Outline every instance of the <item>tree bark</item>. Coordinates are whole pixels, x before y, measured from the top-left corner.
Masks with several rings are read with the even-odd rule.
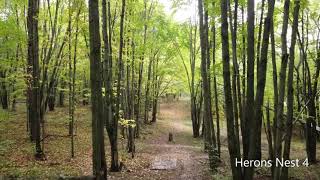
[[[241,168],[240,166],[236,166],[236,159],[240,159],[240,146],[237,146],[237,142],[235,133],[233,110],[233,105],[231,88],[230,77],[230,67],[229,60],[230,62],[229,52],[229,48],[228,25],[228,6],[227,1],[221,1],[221,19],[222,23],[221,28],[222,50],[223,70],[224,87],[225,105],[225,113],[227,124],[228,147],[229,151],[230,161],[232,171],[233,179],[236,180],[242,179],[242,173]]]
[[[237,39],[237,18],[238,4],[238,0],[233,1],[235,5],[233,23],[232,22],[232,14],[230,1],[228,1],[229,7],[230,16],[229,14],[230,27],[232,43],[232,61],[233,65],[232,86],[232,93],[234,114],[235,128],[235,133],[237,142],[237,146],[239,146],[240,142],[239,141],[239,118],[242,118],[241,102],[240,87],[239,69],[237,59],[237,43],[236,45]],[[239,109],[238,106],[238,101],[239,103]]]
[[[105,158],[104,139],[104,126],[103,111],[102,90],[102,86],[101,65],[101,48],[99,17],[99,7],[98,0],[89,0],[89,23],[90,45],[90,72],[91,90],[92,112],[92,131],[93,161],[93,173],[97,180],[107,179],[107,170]]]
[[[209,149],[209,147],[212,148],[211,146],[215,145],[214,144],[212,137],[212,130],[213,126],[212,117],[212,111],[210,107],[211,99],[209,89],[208,77],[207,70],[207,40],[205,34],[204,20],[203,9],[203,4],[202,0],[198,0],[198,6],[199,14],[200,22],[199,20],[200,37],[201,57],[201,69],[202,85],[204,100],[204,122],[205,126],[204,127],[205,132],[204,130],[205,149]]]
[[[219,158],[221,154],[221,150],[220,133],[220,119],[219,108],[219,104],[217,84],[216,71],[214,71],[213,83],[214,83],[213,89],[214,91],[214,95],[215,111],[216,117],[217,137],[217,147]],[[212,46],[213,54],[213,67],[215,67],[216,58],[216,32],[215,21],[212,28],[213,42],[213,48]]]
[[[296,35],[297,33],[299,16],[300,2],[299,0],[295,0],[295,5],[293,17],[292,31],[291,38],[291,43],[289,59],[288,79],[287,84],[287,106],[286,127],[286,133],[284,138],[285,140],[283,155],[283,159],[285,160],[289,160],[290,158],[291,137],[292,137],[293,116],[294,104],[293,83],[293,77],[294,65],[295,55]],[[282,167],[281,178],[279,179],[288,179],[288,167],[284,166]]]
[[[279,90],[279,96],[277,108],[278,108],[276,120],[277,124],[275,137],[274,150],[275,159],[278,158],[279,160],[282,156],[282,140],[283,122],[283,107],[284,103],[285,89],[286,73],[288,57],[287,48],[287,37],[286,39],[288,26],[289,12],[290,0],[286,0],[284,4],[284,10],[283,23],[281,36],[282,50],[282,57],[280,73]],[[272,177],[276,180],[280,178],[281,171],[280,167],[275,167],[274,165],[274,177]]]
[[[250,141],[249,154],[248,158],[251,160],[254,159],[261,159],[261,154],[258,154],[259,157],[257,157],[257,153],[260,148],[261,144],[261,137],[262,115],[262,107],[264,100],[264,96],[266,80],[267,64],[268,54],[269,38],[270,40],[271,23],[272,19],[274,10],[274,0],[269,0],[267,17],[265,18],[263,35],[261,53],[261,58],[259,61],[259,70],[257,73],[257,83],[256,98],[254,103],[255,107],[253,125],[253,127],[250,132]],[[245,175],[245,179],[252,179],[254,172],[254,167],[250,167],[246,169]]]
[[[251,130],[252,130],[257,127],[255,125],[254,112],[254,99],[254,63],[255,59],[254,42],[254,19],[255,15],[254,10],[254,0],[248,0],[247,3],[247,57],[247,82],[246,103],[245,122],[245,126],[244,124],[245,130],[243,136],[243,145],[244,153],[243,151],[244,157],[243,155],[244,159],[248,159],[248,158],[250,139]]]
[[[33,138],[31,139],[35,140],[36,148],[36,155],[35,153],[36,158],[41,158],[43,155],[43,153],[40,142],[40,135],[41,137],[40,130],[40,93],[39,88],[40,84],[39,81],[40,77],[39,62],[39,49],[38,26],[39,2],[39,0],[28,0],[28,14],[27,18],[28,34],[28,59],[29,71],[31,74],[32,79],[31,82],[30,104],[29,103],[30,109],[30,113],[29,111],[31,125],[30,123]]]
[[[149,108],[150,104],[149,99],[150,83],[151,78],[152,66],[153,62],[155,58],[155,57],[151,58],[149,60],[148,68],[147,81],[145,87],[146,85],[145,90],[146,88],[145,97],[145,101],[144,118],[144,123],[147,124],[148,124],[149,120]]]

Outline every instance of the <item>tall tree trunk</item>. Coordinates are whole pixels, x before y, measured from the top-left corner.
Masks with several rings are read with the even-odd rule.
[[[250,139],[249,160],[257,158],[257,150],[261,148],[261,139],[262,113],[262,107],[264,100],[264,96],[266,80],[267,66],[268,52],[269,40],[270,38],[271,24],[273,16],[274,8],[274,0],[269,0],[267,17],[265,19],[264,26],[262,43],[261,52],[261,58],[259,61],[259,72],[257,72],[257,86],[255,103],[254,120],[253,122],[254,124],[252,129],[251,130]],[[254,167],[249,167],[246,172],[245,175],[245,179],[252,179],[253,177],[254,171]],[[261,158],[261,154],[259,154],[259,159]]]
[[[190,27],[189,44],[190,62],[191,76],[191,80],[189,86],[190,90],[190,94],[191,98],[190,97],[191,112],[191,116],[193,132],[193,137],[196,138],[200,136],[200,120],[198,116],[197,115],[197,96],[195,90],[195,69],[196,49],[196,43],[197,30],[197,26],[193,26],[190,22]],[[194,28],[194,32],[193,34],[193,30]]]
[[[242,118],[241,102],[240,88],[240,84],[239,71],[237,59],[237,43],[236,45],[237,39],[237,18],[238,4],[238,0],[234,0],[235,5],[233,23],[232,22],[232,15],[230,0],[229,2],[228,0],[230,16],[229,14],[230,27],[232,43],[232,56],[233,68],[232,85],[233,105],[234,112],[235,128],[235,132],[237,143],[237,144],[241,144],[239,142],[239,117],[241,118]],[[239,110],[238,107],[238,100],[239,102]],[[240,116],[239,116],[239,112],[240,112]]]
[[[99,7],[98,0],[89,0],[89,23],[90,45],[90,72],[91,90],[92,112],[92,131],[93,161],[93,173],[97,180],[107,179],[107,169],[105,157],[104,138],[104,125],[103,112],[102,89],[102,79],[101,72],[101,48],[99,17]]]
[[[272,18],[271,27],[271,49],[272,59],[273,77],[273,88],[274,96],[273,100],[274,106],[274,111],[273,128],[273,137],[275,137],[275,132],[277,124],[277,113],[278,107],[277,109],[278,99],[278,80],[277,71],[276,56],[275,45],[274,28],[274,22]],[[275,143],[275,138],[274,138],[273,142]]]
[[[248,158],[250,139],[251,129],[252,131],[255,127],[256,129],[255,125],[254,112],[254,99],[254,62],[255,58],[254,43],[254,19],[255,15],[254,10],[254,0],[248,0],[247,3],[247,82],[246,103],[245,122],[245,126],[244,124],[245,130],[243,135],[243,139],[244,159],[248,159]]]
[[[136,137],[139,138],[140,136],[140,128],[141,124],[140,119],[141,103],[142,89],[143,69],[145,56],[146,47],[147,33],[147,22],[148,18],[147,13],[147,0],[144,0],[144,15],[143,13],[144,19],[144,25],[143,44],[143,50],[141,60],[139,64],[139,68],[138,83],[137,102],[136,107],[136,120],[137,124],[136,129]]]
[[[279,96],[277,108],[278,107],[276,120],[277,124],[276,130],[274,147],[275,149],[274,151],[275,159],[280,159],[282,156],[282,131],[284,130],[283,125],[283,107],[284,103],[285,89],[286,73],[288,57],[287,48],[287,37],[286,39],[288,26],[289,12],[290,0],[286,0],[284,4],[284,10],[283,23],[281,36],[282,50],[282,58],[280,71],[279,92]],[[274,170],[274,175],[273,180],[274,178],[276,180],[280,178],[281,171],[280,167],[273,166]]]
[[[113,127],[111,127],[117,129],[118,127],[118,122],[121,118],[120,113],[120,101],[122,96],[121,93],[122,75],[123,59],[123,52],[124,40],[123,36],[124,32],[124,18],[126,5],[126,1],[122,0],[122,4],[120,18],[120,35],[119,39],[120,43],[119,45],[118,64],[118,68],[117,87],[117,91],[116,110],[116,116],[114,120]],[[117,133],[115,130],[114,135],[114,136],[112,140],[112,161],[115,162],[111,164],[111,170],[114,171],[119,171],[118,157],[117,138]]]
[[[295,54],[296,36],[298,27],[299,13],[300,5],[300,1],[295,1],[295,5],[293,17],[292,31],[291,38],[291,43],[289,59],[288,79],[287,84],[287,107],[286,126],[286,130],[283,155],[283,159],[285,160],[289,160],[290,158],[290,150],[292,133],[293,117],[294,102],[293,85],[293,76],[294,66]],[[288,179],[288,167],[284,166],[282,167],[281,178],[279,179]]]
[[[244,21],[244,7],[242,4],[241,9],[241,20],[242,30],[241,28],[242,36],[242,47],[243,45],[242,52],[242,65],[243,69],[242,74],[242,102],[238,102],[242,104],[242,118],[240,119],[241,121],[241,130],[243,149],[243,151],[244,153],[247,147],[243,144],[245,144],[246,132],[247,132],[245,120],[246,120],[245,113],[246,115],[246,80],[245,76],[246,72],[246,39]]]
[[[157,116],[157,109],[158,109],[157,107],[158,103],[159,89],[160,87],[159,86],[157,70],[158,70],[159,58],[157,58],[153,65],[153,93],[152,110],[152,118],[151,122],[153,123],[156,122]]]
[[[261,9],[260,20],[259,24],[258,37],[256,53],[257,54],[256,59],[257,65],[256,70],[257,68],[257,74],[260,70],[260,65],[259,60],[260,62],[260,56],[262,52],[261,41],[263,41],[262,36],[263,24],[264,8],[265,4],[265,0],[262,0]],[[261,160],[261,134],[262,120],[262,116],[260,117],[256,117],[258,122],[257,127],[256,142],[257,146],[256,153],[256,159]],[[257,75],[257,82],[259,77]],[[267,4],[270,4],[270,0],[269,3]],[[265,33],[265,30],[264,31]]]
[[[221,154],[221,150],[220,133],[220,122],[219,105],[218,93],[217,84],[216,71],[214,71],[213,83],[214,83],[213,87],[214,95],[215,111],[216,117],[217,137],[217,147],[219,158]],[[215,21],[212,28],[213,44],[213,48],[212,46],[213,55],[212,53],[213,59],[213,67],[215,67],[216,57],[216,32]]]
[[[152,70],[152,65],[155,58],[155,57],[149,59],[147,78],[147,81],[145,87],[146,85],[145,90],[146,88],[145,97],[145,101],[144,118],[144,123],[146,124],[150,121],[148,120],[149,118],[149,105],[150,107],[149,100],[150,83]]]
[[[102,21],[103,27],[102,29],[104,45],[104,83],[106,91],[105,102],[105,111],[104,111],[106,122],[106,128],[108,133],[111,149],[111,171],[118,171],[119,169],[118,151],[117,144],[118,123],[118,119],[114,115],[114,106],[113,108],[114,101],[112,83],[112,74],[113,76],[112,67],[112,49],[111,26],[110,21],[111,17],[110,8],[110,2],[106,3],[106,0],[102,0]]]
[[[272,124],[273,128],[270,133],[272,137],[272,133],[273,133],[273,139],[271,140],[270,138],[270,141],[272,141],[270,144],[273,142],[273,148],[268,150],[273,152],[269,153],[273,155],[269,158],[271,158],[274,165],[275,159],[274,153],[275,153],[276,134],[277,121],[278,101],[279,97],[278,92],[279,94],[278,87],[277,67],[276,60],[275,42],[274,31],[274,22],[272,18],[271,27],[271,36],[270,34],[271,40],[271,49],[272,59],[273,77],[273,90],[274,94],[273,99],[274,107],[273,126]],[[274,177],[274,168],[272,167],[271,169],[272,173],[272,177]],[[267,107],[269,108],[269,106]],[[269,109],[268,110],[269,113]]]
[[[40,130],[40,99],[39,85],[40,85],[39,81],[40,77],[39,62],[39,49],[38,28],[39,0],[28,0],[28,15],[27,19],[28,33],[28,61],[29,71],[31,74],[32,79],[31,82],[30,104],[29,103],[30,109],[30,113],[29,111],[31,125],[30,123],[32,132],[33,140],[35,140],[36,148],[36,157],[40,159],[43,155],[43,153],[40,142],[40,135],[41,137]]]
[[[73,130],[74,132],[74,112],[73,107],[74,109],[73,88],[73,77],[72,73],[73,73],[72,59],[71,46],[72,48],[71,30],[72,30],[71,21],[72,16],[71,9],[71,1],[69,0],[68,3],[68,12],[69,16],[68,21],[68,52],[69,70],[69,134],[71,138],[71,156],[73,159],[74,155],[74,144],[73,139],[74,141],[74,135]]]
[[[133,39],[131,45],[132,53],[131,70],[131,98],[130,102],[131,100],[131,113],[130,118],[133,119],[134,119],[135,105],[135,99],[136,95],[135,84],[136,84],[135,79],[135,43]]]
[[[212,119],[212,115],[210,105],[211,98],[210,97],[208,80],[207,69],[207,39],[205,31],[205,27],[203,11],[203,4],[202,0],[198,0],[198,6],[199,14],[200,22],[199,20],[200,37],[201,57],[201,68],[202,86],[204,98],[204,123],[205,131],[204,135],[205,145],[206,149],[213,148],[210,146],[213,146],[212,131],[213,124]]]
[[[242,179],[242,173],[241,168],[240,166],[236,166],[236,159],[240,159],[240,146],[237,146],[237,143],[234,124],[233,107],[232,94],[231,90],[230,75],[230,67],[229,60],[230,62],[229,51],[229,47],[228,24],[228,6],[227,1],[221,1],[221,20],[222,22],[221,29],[222,51],[223,67],[224,91],[225,101],[225,115],[227,123],[228,148],[229,149],[230,161],[232,171],[233,179],[236,180]]]
[[[132,52],[131,69],[131,92],[127,92],[131,94],[130,95],[128,100],[130,103],[129,102],[130,110],[129,119],[132,120],[134,120],[135,102],[135,75],[135,46],[134,41],[132,38],[131,47]],[[128,152],[132,154],[132,158],[134,157],[135,149],[135,129],[131,124],[128,128]],[[137,124],[136,120],[135,123],[136,124]],[[129,71],[128,73],[130,73]]]

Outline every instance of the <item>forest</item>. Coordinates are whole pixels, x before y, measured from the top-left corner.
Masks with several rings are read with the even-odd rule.
[[[111,179],[172,180],[180,179],[201,180],[219,179],[250,180],[271,179],[276,180],[299,179],[315,180],[320,179],[319,151],[320,131],[320,87],[318,83],[320,72],[320,1],[316,0],[0,0],[0,180],[22,179],[99,180]]]

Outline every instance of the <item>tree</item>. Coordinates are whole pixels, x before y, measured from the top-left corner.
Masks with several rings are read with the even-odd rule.
[[[237,147],[237,143],[234,124],[233,107],[230,78],[230,67],[229,60],[230,62],[229,51],[229,47],[228,24],[228,5],[226,1],[221,1],[220,7],[221,9],[221,18],[222,22],[221,29],[222,51],[223,68],[224,86],[225,94],[224,92],[225,102],[225,108],[227,125],[228,147],[229,151],[231,168],[233,177],[234,180],[242,179],[243,175],[242,174],[241,168],[240,166],[236,166],[236,162],[235,164],[236,159],[240,159],[240,150],[238,145]]]
[[[248,0],[247,3],[247,75],[246,102],[246,107],[244,124],[245,130],[243,136],[243,149],[244,159],[248,159],[248,155],[250,147],[250,137],[251,131],[255,128],[256,128],[254,116],[254,103],[254,61],[255,57],[254,44],[254,19],[255,15],[254,10],[254,0]]]
[[[275,120],[277,125],[276,128],[274,147],[274,153],[275,157],[274,159],[278,158],[279,159],[281,158],[282,146],[282,141],[283,119],[283,108],[285,92],[285,87],[286,73],[288,57],[287,50],[287,37],[286,39],[287,33],[289,14],[289,9],[290,1],[286,0],[284,4],[284,10],[283,23],[281,37],[282,48],[281,65],[280,74],[279,89],[279,93],[277,109],[277,116]],[[274,167],[274,179],[279,179],[281,170],[279,167]]]
[[[28,71],[31,77],[32,77],[30,85],[31,93],[30,91],[29,111],[30,119],[31,125],[30,123],[32,133],[31,134],[32,140],[34,140],[36,145],[36,155],[35,153],[36,158],[42,158],[43,154],[40,142],[40,135],[41,137],[40,130],[40,99],[39,85],[40,87],[39,81],[40,77],[39,64],[39,49],[38,28],[39,0],[28,0],[28,14],[27,18],[28,36]]]
[[[211,133],[214,132],[213,127],[212,114],[211,103],[211,99],[209,89],[209,83],[207,69],[208,71],[207,62],[207,47],[208,49],[207,37],[205,32],[206,26],[205,28],[203,9],[204,9],[202,0],[198,0],[198,4],[199,18],[200,18],[199,23],[200,39],[201,61],[201,68],[202,86],[204,98],[204,120],[205,126],[204,124],[205,129],[204,134],[205,148],[206,149],[210,151],[213,148],[215,148],[215,134]]]
[[[119,122],[121,117],[120,113],[121,111],[123,112],[124,111],[120,108],[121,102],[121,97],[123,96],[122,89],[121,90],[122,85],[123,63],[123,58],[122,60],[123,55],[124,37],[123,38],[124,30],[124,20],[126,5],[126,1],[124,0],[122,0],[121,12],[120,17],[120,33],[119,42],[120,40],[119,47],[118,61],[117,78],[117,88],[116,111],[116,115],[115,120],[116,120],[113,128],[117,128],[118,124],[118,120]],[[115,163],[111,165],[113,166],[110,168],[114,171],[119,171],[118,159],[117,141],[117,133],[115,133],[113,141],[115,147],[114,148],[112,152],[112,153],[116,153],[116,155],[112,157],[116,158],[114,160]]]
[[[304,87],[302,91],[303,92],[304,102],[307,107],[308,115],[305,126],[306,136],[306,150],[308,159],[310,163],[317,163],[316,156],[316,145],[317,141],[316,138],[317,136],[316,131],[316,127],[317,109],[316,100],[319,96],[317,90],[319,74],[320,74],[319,59],[319,36],[316,42],[316,50],[315,55],[316,53],[315,65],[316,67],[315,72],[312,76],[309,64],[308,59],[310,59],[310,55],[308,55],[312,53],[306,53],[309,51],[310,41],[308,36],[309,32],[309,26],[310,22],[308,12],[306,15],[306,21],[305,18],[305,14],[303,9],[301,20],[302,24],[301,31],[301,36],[298,31],[300,49],[301,59],[303,65],[302,69],[302,73],[303,85]],[[312,81],[313,78],[313,83]]]
[[[287,87],[287,109],[286,126],[286,130],[284,146],[283,157],[284,160],[289,160],[290,156],[290,152],[293,123],[294,100],[293,85],[293,74],[294,68],[295,52],[295,48],[297,36],[298,22],[299,16],[300,2],[301,1],[297,0],[295,2],[295,6],[293,16],[292,32],[291,37],[291,45],[290,47],[288,76]],[[281,179],[288,179],[288,167],[283,166],[282,169],[281,175]]]
[[[262,148],[261,147],[261,143],[255,143],[262,140],[261,139],[261,130],[260,131],[258,130],[261,129],[262,114],[262,107],[264,100],[265,89],[266,81],[267,61],[268,57],[268,49],[271,29],[271,25],[274,9],[274,2],[273,0],[269,0],[268,3],[268,12],[264,22],[264,26],[262,43],[261,52],[261,58],[259,61],[259,70],[257,73],[257,87],[255,100],[254,105],[255,105],[254,118],[254,125],[255,125],[251,131],[250,138],[249,157],[247,158],[252,159],[253,159],[257,157],[256,153],[258,148]],[[253,171],[254,167],[249,167],[247,173],[245,176],[246,179],[252,179],[253,177]],[[258,138],[259,138],[257,141],[257,136],[259,134]]]
[[[99,9],[98,0],[89,0],[89,20],[90,58],[90,72],[91,90],[92,112],[92,131],[93,161],[93,173],[97,180],[103,179],[107,179],[107,170],[105,158],[104,139],[104,124],[103,111],[102,90],[102,86],[101,65],[101,46],[99,17]]]

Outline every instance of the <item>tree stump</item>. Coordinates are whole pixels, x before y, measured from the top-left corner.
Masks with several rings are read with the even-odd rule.
[[[169,137],[168,141],[171,142],[173,141],[173,135],[170,131],[169,133]]]

